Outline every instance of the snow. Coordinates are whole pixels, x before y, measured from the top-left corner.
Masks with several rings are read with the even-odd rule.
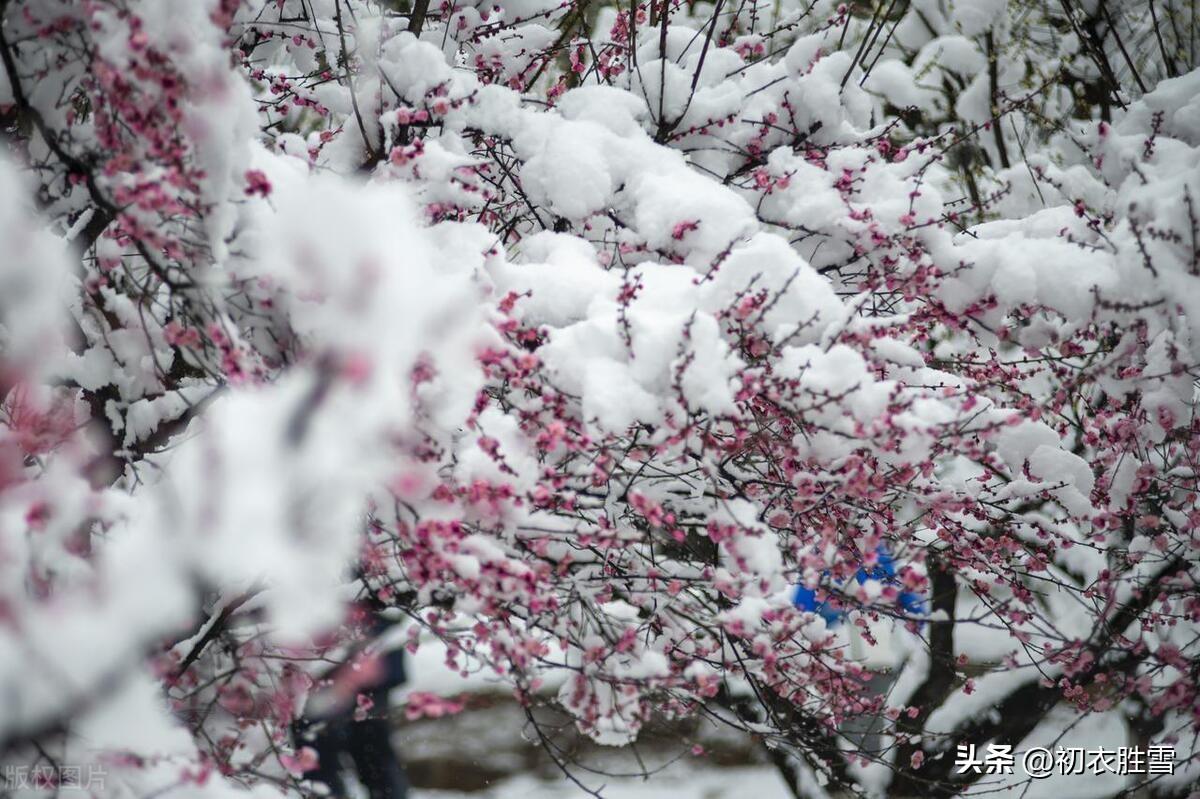
[[[16,201],[0,202],[0,236],[5,242],[5,256],[0,262],[0,346],[8,357],[18,362],[28,360],[37,363],[62,334],[57,328],[60,296],[66,295],[69,268],[67,248],[54,236],[33,224],[32,209]],[[10,197],[22,197],[27,180],[6,160],[0,160],[0,191]]]
[[[635,203],[634,220],[639,228],[649,232],[645,240],[648,247],[680,252],[688,264],[702,270],[711,265],[717,256],[751,235],[757,227],[752,208],[740,197],[732,192],[722,191],[694,172],[661,169],[630,175],[628,187]],[[678,226],[697,222],[695,229],[690,229],[677,236]]]
[[[899,61],[888,60],[876,65],[864,83],[864,88],[868,91],[879,95],[899,107],[931,108],[937,97],[936,92],[922,83],[911,68]]]
[[[593,122],[604,126],[614,134],[623,137],[634,136],[642,132],[640,121],[648,115],[648,109],[643,99],[610,86],[593,85],[574,88],[563,95],[558,102],[557,108],[565,119]]]
[[[23,740],[46,724],[72,731],[38,743],[84,764],[128,748],[112,793],[283,796],[290,722],[323,658],[345,654],[350,601],[414,602],[424,630],[407,693],[492,693],[535,685],[618,762],[658,711],[688,711],[718,682],[749,698],[751,681],[793,685],[808,709],[842,715],[858,698],[830,675],[899,668],[897,703],[927,675],[926,629],[848,611],[850,623],[831,627],[792,608],[790,588],[884,545],[913,562],[904,579],[920,585],[937,559],[955,564],[955,691],[929,711],[926,732],[952,734],[1037,678],[1072,676],[1068,664],[1038,660],[1050,644],[1102,641],[1113,604],[1162,595],[1127,626],[1140,700],[1175,730],[1195,731],[1185,704],[1195,694],[1194,551],[1200,300],[1194,204],[1200,196],[1200,70],[1174,78],[1149,47],[1137,80],[1102,110],[1061,76],[1091,80],[1091,55],[1053,9],[1029,10],[1001,0],[915,0],[884,21],[834,2],[676,6],[664,21],[548,0],[449,5],[420,21],[363,0],[27,2],[0,21],[13,48],[0,75],[0,109],[16,120],[0,172],[0,606],[0,738]],[[645,782],[613,780],[609,796],[784,794],[770,769],[721,770],[684,762]],[[1073,736],[1118,745],[1131,737],[1125,717],[1091,681],[1078,689],[1100,706],[1079,715],[1062,701],[1022,746]],[[572,796],[576,787],[520,775],[487,795]],[[884,602],[895,588],[872,579],[843,586],[850,605]],[[1035,795],[1109,794],[1121,785],[1038,782]],[[768,717],[738,722],[760,735],[795,737]],[[1151,41],[1137,14],[1119,20],[1130,41]],[[858,772],[882,793],[886,774],[878,763]],[[1152,585],[1164,563],[1183,564],[1168,586]]]
[[[592,789],[603,786],[603,795],[608,799],[656,799],[667,794],[674,799],[737,799],[750,795],[764,799],[787,799],[791,794],[773,768],[764,766],[751,768],[709,768],[678,764],[645,779],[604,777],[583,778],[584,785]],[[591,795],[582,788],[565,779],[549,781],[528,777],[516,777],[502,782],[483,791],[468,794],[445,791],[413,791],[413,799],[548,799],[574,799]]]
[[[949,4],[952,10],[950,17],[951,24],[964,36],[976,36],[986,31],[993,26],[1004,12],[1007,4],[1007,0],[954,0]]]
[[[1093,488],[1094,480],[1092,473],[1086,461],[1074,454],[1055,447],[1042,445],[1036,448],[1029,457],[1030,473],[1047,481],[1064,481],[1075,490],[1071,495],[1072,511],[1081,512],[1089,506],[1086,498]]]
[[[553,213],[571,219],[583,219],[604,209],[609,202],[614,188],[613,178],[594,143],[600,128],[592,122],[579,122],[571,126],[569,136],[553,136],[538,153],[526,161],[520,172],[521,181],[532,201]]]
[[[997,438],[997,450],[1002,459],[1018,474],[1025,463],[1038,449],[1044,447],[1048,449],[1058,446],[1059,436],[1055,431],[1043,422],[1021,421],[1018,425],[1007,427]]]

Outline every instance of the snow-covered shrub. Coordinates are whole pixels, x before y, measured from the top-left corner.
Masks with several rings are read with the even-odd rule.
[[[1197,777],[1200,502],[1196,378],[1200,360],[1200,74],[1194,67],[1194,10],[1180,3],[1088,6],[1032,2],[797,3],[377,2],[350,0],[0,0],[1,103],[9,136],[0,206],[0,393],[0,751],[5,763],[105,764],[111,794],[293,795],[307,791],[289,729],[319,675],[368,633],[362,604],[393,606],[449,645],[451,669],[482,662],[530,703],[548,679],[580,729],[603,743],[629,743],[654,714],[702,714],[758,734],[798,794],[955,795],[998,779],[954,767],[960,745],[1050,745],[1074,728],[1103,730],[1105,745],[1173,744],[1176,773],[1151,779],[1157,791],[1179,791]],[[792,604],[800,584],[845,617],[839,626]],[[854,579],[884,552],[899,564],[895,580]],[[868,748],[852,731],[877,716],[881,745]],[[895,677],[886,696],[864,687],[881,670]]]

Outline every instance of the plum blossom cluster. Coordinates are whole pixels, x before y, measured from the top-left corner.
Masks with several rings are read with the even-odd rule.
[[[1115,786],[1176,794],[1200,777],[1200,483],[1200,72],[1194,59],[1195,11],[1182,3],[1070,4],[996,0],[878,4],[676,2],[265,0],[0,0],[0,114],[7,134],[0,186],[0,655],[0,765],[94,764],[113,792],[305,797],[316,753],[291,737],[294,722],[318,693],[350,697],[361,717],[379,710],[362,690],[380,665],[369,607],[405,616],[410,649],[439,638],[449,671],[488,670],[528,708],[551,701],[596,742],[622,746],[658,719],[691,717],[753,733],[796,796],[935,795],[1022,785],[1029,775],[954,767],[959,750],[1052,751],[1070,734],[1098,747],[1171,752],[1171,764]],[[405,705],[410,719],[460,712],[467,700],[418,691]],[[813,592],[816,609],[794,602],[797,587]]]

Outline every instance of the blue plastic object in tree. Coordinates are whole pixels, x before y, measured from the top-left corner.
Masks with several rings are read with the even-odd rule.
[[[815,612],[831,624],[839,622],[844,615],[844,611],[832,607],[829,602],[818,602],[815,590],[801,585],[796,587],[793,597],[793,605],[801,610]],[[885,547],[881,546],[877,549],[877,564],[871,568],[861,567],[854,576],[860,585],[870,579],[894,585],[898,584],[894,559]],[[924,612],[924,603],[920,595],[909,591],[901,591],[897,603],[909,614],[919,614]]]

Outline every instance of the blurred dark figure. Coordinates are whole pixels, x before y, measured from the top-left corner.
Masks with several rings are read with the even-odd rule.
[[[372,627],[372,642],[362,653],[330,674],[330,687],[310,698],[303,718],[297,721],[295,731],[298,746],[311,746],[318,755],[318,767],[303,774],[304,779],[324,784],[333,799],[349,799],[342,772],[345,765],[343,756],[348,755],[359,780],[372,799],[407,799],[408,782],[403,768],[390,742],[392,729],[388,718],[388,693],[406,681],[403,649],[399,646],[389,651],[372,652],[381,636],[392,624],[376,612]]]

